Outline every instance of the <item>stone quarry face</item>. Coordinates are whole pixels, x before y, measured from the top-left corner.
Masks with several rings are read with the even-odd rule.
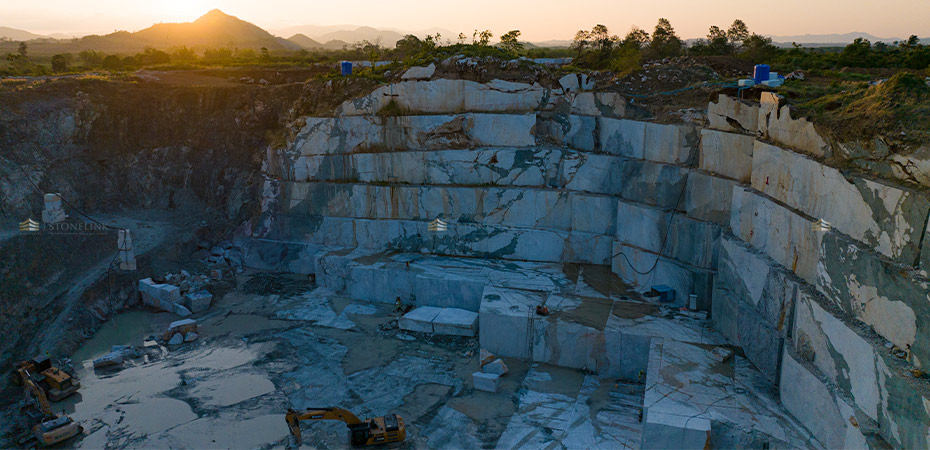
[[[227,407],[249,399],[247,418],[259,427],[274,408],[320,406],[319,400],[345,403],[371,416],[402,409],[416,445],[670,448],[797,447],[856,448],[883,446],[922,448],[930,447],[930,384],[920,374],[930,360],[930,281],[927,277],[930,204],[926,194],[890,180],[853,173],[823,163],[838,152],[806,119],[797,120],[779,98],[766,93],[758,104],[723,96],[708,105],[706,126],[631,120],[625,98],[597,90],[591,78],[572,74],[553,85],[432,79],[436,66],[408,70],[402,80],[340,104],[333,115],[301,118],[292,142],[264,153],[255,210],[229,237],[234,246],[213,255],[247,271],[235,281],[257,271],[311,276],[316,285],[295,296],[268,293],[230,311],[264,317],[255,332],[263,344],[250,352],[255,367],[217,370],[255,381],[256,392],[231,400],[207,381],[179,393],[204,407],[178,419],[182,429],[197,430],[205,416],[229,418]],[[225,323],[210,312],[250,295],[239,285],[224,297],[204,290],[181,294],[177,287],[147,278],[137,282],[144,305],[169,313],[206,319],[208,327],[173,336],[169,346],[199,354]],[[274,354],[301,355],[283,370]],[[197,364],[179,352],[168,368]],[[173,443],[162,429],[150,443]],[[226,340],[218,351],[234,352],[239,344]],[[312,435],[334,440],[336,427]],[[364,346],[375,361],[359,358]],[[84,408],[87,419],[102,416]]]

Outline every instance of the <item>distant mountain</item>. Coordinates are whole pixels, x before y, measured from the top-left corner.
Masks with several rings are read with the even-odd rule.
[[[323,43],[323,48],[330,50],[341,50],[345,47],[351,46],[351,43],[339,40],[331,40]]]
[[[382,29],[367,26],[349,25],[322,26],[316,25],[302,25],[275,30],[276,34],[286,35],[302,34],[318,42],[322,42],[324,47],[329,48],[329,41],[340,41],[339,49],[345,42],[349,45],[365,40],[372,42],[380,41],[381,45],[389,48],[394,47],[397,41],[410,34],[423,38],[428,35],[440,34],[442,41],[456,42],[458,34],[446,29],[435,27],[423,30],[413,31],[386,28]]]
[[[884,38],[875,36],[868,33],[860,32],[853,32],[842,34],[810,34],[791,36],[766,36],[772,38],[773,42],[789,44],[793,42],[800,44],[831,44],[846,45],[853,42],[855,39],[860,38],[866,39],[873,43],[880,42],[890,43],[903,40],[902,38]]]
[[[29,41],[27,40],[46,38],[46,36],[35,34],[27,31],[6,27],[0,26],[0,38],[5,38],[10,40],[19,41]]]
[[[272,51],[281,50],[299,50],[301,46],[285,39],[273,35],[255,25],[226,14],[219,10],[213,10],[194,21],[186,23],[160,23],[136,32],[119,31],[105,35],[89,35],[82,38],[61,40],[47,39],[35,40],[29,43],[29,53],[35,55],[47,55],[59,53],[77,53],[84,50],[93,50],[106,53],[131,54],[143,51],[147,46],[159,49],[168,49],[179,46],[185,46],[197,50],[222,47],[259,49],[263,47]]]
[[[550,41],[533,42],[533,44],[539,47],[570,47],[573,41],[569,40],[548,40]]]
[[[149,46],[160,48],[167,48],[184,45],[190,47],[200,48],[205,47],[225,47],[256,48],[265,47],[271,50],[293,48],[261,28],[250,23],[224,13],[218,9],[214,9],[193,22],[187,23],[161,23],[131,34],[131,40]]]
[[[303,34],[299,33],[294,35],[287,39],[289,41],[299,46],[304,49],[315,49],[322,48],[323,44],[315,40],[310,38]]]
[[[327,33],[319,37],[322,42],[337,40],[352,43],[363,41],[368,41],[373,43],[377,42],[386,47],[394,47],[397,41],[404,37],[403,35],[395,31],[381,30],[370,27],[360,27],[353,30],[340,30]]]

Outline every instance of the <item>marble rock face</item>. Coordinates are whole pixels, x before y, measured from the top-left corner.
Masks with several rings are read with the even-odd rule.
[[[930,315],[930,282],[901,267],[880,258],[872,252],[862,249],[835,233],[829,233],[824,236],[821,261],[818,265],[816,285],[818,290],[841,311],[873,328],[878,334],[902,349],[910,348],[912,362],[919,367],[926,367],[930,358],[930,324],[921,319]]]
[[[762,251],[777,262],[813,285],[817,277],[817,267],[820,257],[820,245],[825,231],[817,227],[819,222],[800,215],[763,196],[741,187],[735,186],[733,192],[730,228],[735,236]]]
[[[345,102],[335,111],[339,116],[355,116],[376,115],[392,100],[399,111],[406,114],[443,114],[469,112],[523,112],[550,109],[554,100],[550,91],[537,84],[516,83],[500,80],[494,80],[486,84],[465,80],[439,79],[430,81],[406,81],[376,88],[371,94]]]
[[[753,148],[755,139],[750,136],[704,129],[701,133],[701,142],[699,166],[703,170],[721,176],[742,182],[749,182],[751,178],[753,169]]]
[[[759,111],[759,106],[745,103],[725,95],[720,95],[717,102],[710,102],[708,105],[708,120],[710,128],[723,131],[732,132],[737,132],[744,131],[754,133],[758,129]]]
[[[918,260],[921,240],[925,232],[930,203],[923,195],[855,176],[848,178],[836,169],[821,164],[796,153],[783,150],[777,147],[756,141],[753,153],[752,172],[752,187],[774,198],[815,218],[824,220],[837,230],[848,235],[887,257],[906,264],[913,264]]]

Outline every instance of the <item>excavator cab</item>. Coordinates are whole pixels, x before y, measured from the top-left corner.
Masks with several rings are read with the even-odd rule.
[[[289,409],[285,418],[298,446],[302,444],[302,435],[300,427],[300,421],[307,420],[336,420],[343,421],[348,427],[350,445],[355,446],[365,446],[385,444],[405,441],[406,433],[403,419],[396,414],[368,419],[360,420],[351,412],[341,408],[328,408],[309,408],[301,412]]]
[[[12,374],[12,380],[15,385],[22,385],[22,376],[19,372],[20,369],[24,369],[31,374],[33,379],[45,392],[48,398],[52,401],[59,401],[69,396],[77,391],[80,387],[80,383],[75,380],[70,374],[52,365],[51,359],[47,356],[38,356],[30,360],[20,362]]]

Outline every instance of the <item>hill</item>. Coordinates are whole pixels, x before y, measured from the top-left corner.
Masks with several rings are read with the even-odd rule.
[[[13,28],[6,27],[0,26],[0,38],[6,38],[10,40],[19,41],[28,41],[28,40],[45,38],[45,36],[40,35],[36,34],[26,31]]]
[[[319,43],[318,41],[314,40],[303,34],[298,33],[294,35],[287,39],[289,41],[305,49],[318,49],[323,47],[323,44]]]
[[[131,54],[143,51],[147,47],[165,50],[173,47],[184,46],[197,50],[221,47],[258,49],[264,47],[272,51],[279,50],[298,50],[301,46],[285,39],[276,37],[258,26],[226,14],[219,10],[213,10],[193,22],[181,23],[160,23],[136,32],[120,31],[105,35],[91,35],[78,39],[61,40],[45,39],[29,42],[29,52],[33,55],[50,55],[58,53],[77,53],[84,50],[93,50],[106,53]],[[12,43],[0,43],[0,52],[5,52]]]
[[[398,40],[402,39],[403,35],[395,31],[381,30],[370,27],[360,27],[353,30],[341,30],[328,33],[320,36],[320,40],[325,42],[334,40],[352,43],[366,40],[373,43],[378,42],[384,47],[393,48]]]
[[[878,37],[868,33],[860,32],[853,32],[842,34],[809,34],[790,36],[767,36],[777,43],[791,44],[793,42],[807,46],[836,46],[840,45],[844,46],[851,43],[858,38],[866,39],[873,43],[878,42],[884,42],[890,44],[895,41],[900,41],[904,39],[895,37],[887,38]]]
[[[147,46],[160,47],[169,47],[185,45],[189,47],[225,47],[256,48],[265,47],[270,50],[291,48],[282,43],[272,35],[260,27],[226,14],[215,8],[193,22],[187,23],[167,23],[157,24],[143,30],[131,34],[131,39]]]

